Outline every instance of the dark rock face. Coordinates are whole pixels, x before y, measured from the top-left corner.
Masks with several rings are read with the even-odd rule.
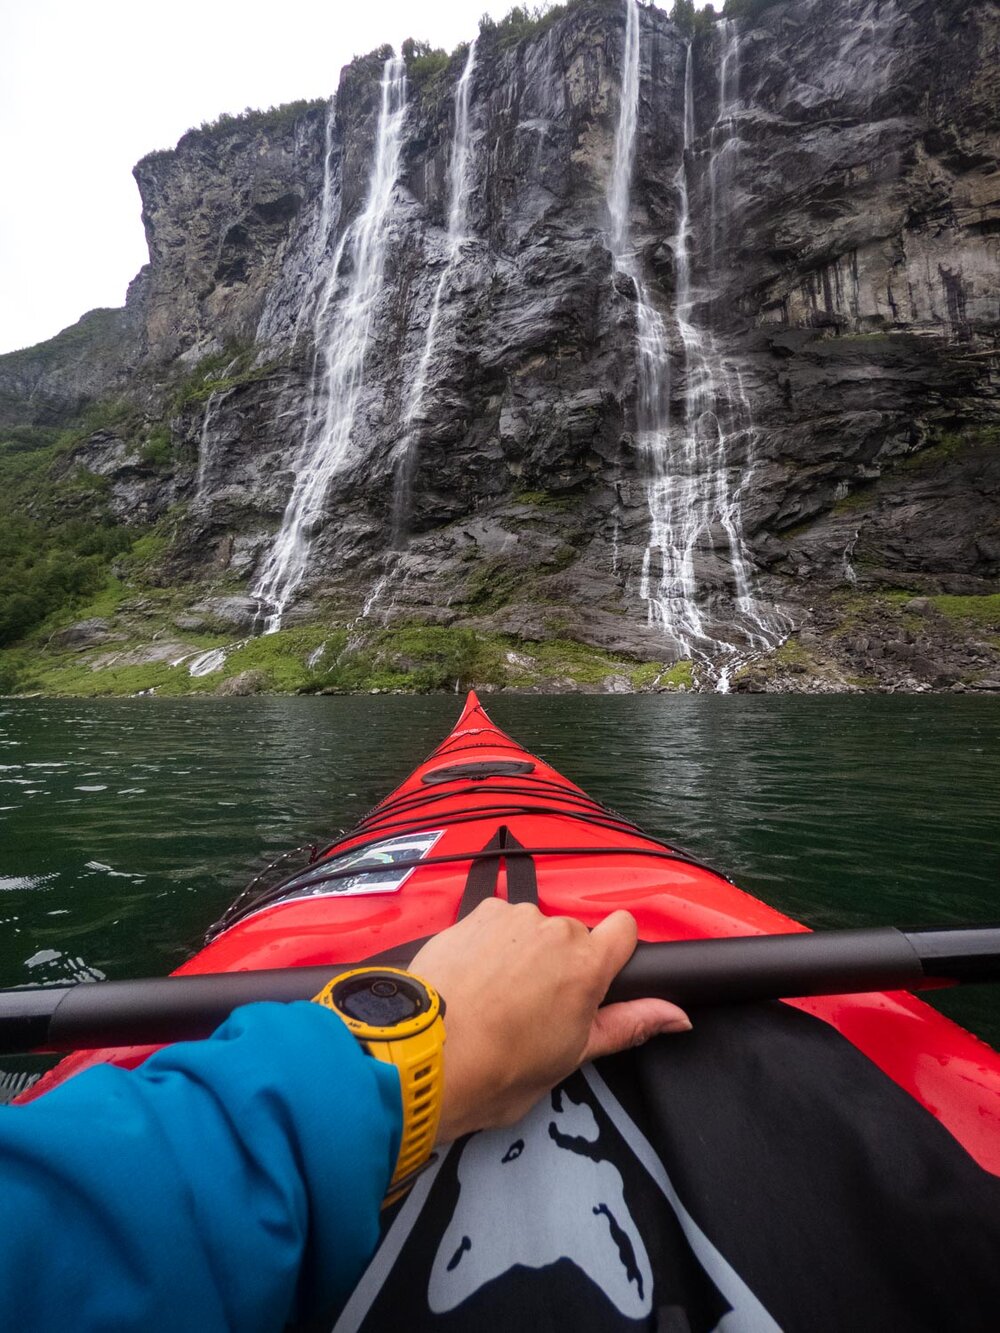
[[[75,416],[84,406],[110,391],[124,387],[133,368],[141,334],[137,312],[144,273],[130,287],[129,304],[122,310],[94,310],[83,316],[79,322],[45,343],[0,357],[0,426],[30,424],[44,426],[60,426]]]
[[[753,21],[719,22],[693,42],[693,144],[685,158],[693,312],[753,413],[752,460],[735,459],[731,479],[759,592],[800,625],[831,634],[834,622],[815,609],[826,597],[891,585],[929,594],[995,592],[1000,571],[1000,406],[996,385],[1000,323],[1000,86],[997,7],[927,0],[787,0]],[[491,32],[479,38],[471,92],[469,220],[458,260],[448,260],[447,231],[455,91],[465,53],[421,88],[412,88],[404,157],[387,231],[383,283],[371,312],[362,386],[347,458],[328,489],[324,520],[315,525],[301,617],[321,605],[332,618],[410,619],[503,629],[528,637],[574,636],[616,651],[666,656],[661,636],[647,626],[639,576],[649,534],[648,479],[636,446],[636,290],[611,262],[606,198],[619,114],[626,7],[617,0],[582,0],[563,18],[510,48]],[[328,284],[335,243],[365,207],[379,111],[383,51],[345,69],[331,124],[322,110],[187,135],[174,153],[152,155],[136,167],[152,263],[134,300],[123,363],[139,360],[147,410],[177,373],[231,344],[255,344],[261,375],[183,405],[170,419],[176,461],[169,473],[140,476],[110,438],[94,437],[81,459],[109,477],[122,520],[186,504],[167,562],[171,577],[198,582],[235,574],[252,585],[290,495],[323,358],[312,336],[319,304],[342,299],[349,273]],[[640,96],[630,226],[654,300],[669,324],[674,398],[684,392],[684,345],[673,322],[684,132],[686,39],[659,9],[641,10]],[[422,363],[435,287],[450,262],[419,412],[407,419],[407,393]],[[0,358],[0,390],[33,402],[58,398],[59,375],[15,382],[11,357]],[[954,682],[911,643],[905,677],[943,688]],[[838,645],[842,686],[853,661],[881,680],[875,656],[847,638]],[[697,555],[707,579],[718,557],[708,548]],[[408,459],[405,497],[398,490],[402,454]]]
[[[174,151],[152,154],[138,163],[134,172],[143,202],[143,217],[150,254],[150,275],[145,304],[146,358],[163,364],[192,351],[195,357],[228,343],[253,341],[266,295],[279,277],[284,250],[296,233],[305,200],[315,197],[321,180],[326,111],[314,109],[272,124],[268,117],[239,119],[231,128],[189,132]]]

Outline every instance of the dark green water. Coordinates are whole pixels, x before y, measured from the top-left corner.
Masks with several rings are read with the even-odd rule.
[[[164,973],[197,948],[203,932],[262,863],[291,847],[349,826],[435,746],[457,717],[461,699],[438,696],[244,700],[0,701],[0,986],[100,973],[112,978]],[[1000,700],[991,698],[730,696],[538,697],[495,696],[485,700],[495,721],[603,801],[731,874],[743,887],[815,927],[1000,921]],[[1000,990],[981,987],[943,996],[940,1007],[1000,1045]]]

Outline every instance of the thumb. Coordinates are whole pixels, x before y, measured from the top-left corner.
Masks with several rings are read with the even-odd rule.
[[[635,951],[638,933],[637,925],[633,916],[625,910],[617,910],[598,923],[590,932],[589,941],[595,958],[594,979],[599,988],[597,993],[602,997],[606,994],[611,982]]]
[[[607,1005],[597,1011],[581,1063],[643,1044],[653,1036],[690,1031],[692,1025],[686,1013],[677,1006],[662,999],[649,998]]]

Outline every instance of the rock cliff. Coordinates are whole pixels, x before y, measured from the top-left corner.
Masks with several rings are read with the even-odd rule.
[[[608,186],[622,142],[627,2],[581,0],[525,32],[491,27],[447,62],[413,61],[398,170],[377,225],[378,281],[364,310],[361,373],[346,440],[306,532],[308,571],[283,613],[283,624],[349,626],[354,637],[415,623],[529,641],[572,640],[621,657],[664,664],[693,656],[697,678],[748,688],[972,687],[1000,679],[1000,348],[1000,16],[995,5],[916,0],[789,0],[685,32],[660,9],[640,8],[637,99],[627,204],[628,257],[612,253]],[[188,605],[225,594],[233,623],[252,627],[252,593],[322,429],[332,334],[351,300],[383,123],[386,50],[349,65],[332,105],[243,118],[185,136],[175,151],[148,156],[136,168],[151,259],[122,316],[100,311],[101,355],[53,344],[0,360],[0,409],[6,422],[49,422],[127,382],[132,414],[76,443],[69,464],[102,478],[107,505],[120,523],[154,524],[161,540],[151,582],[182,589]],[[655,317],[668,356],[659,384],[662,439],[696,460],[661,475],[710,516],[686,535],[689,584],[652,594],[650,568],[667,558],[649,535],[663,512],[638,405],[651,376],[636,345]],[[680,598],[704,599],[712,631],[688,653],[663,624]],[[760,639],[735,625],[734,541],[770,630]],[[467,196],[455,230],[456,116],[467,115]],[[708,504],[697,461],[709,437],[719,454]],[[469,74],[466,112],[455,95],[464,70]]]

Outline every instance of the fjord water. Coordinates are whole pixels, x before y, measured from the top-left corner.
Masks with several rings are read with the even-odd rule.
[[[462,700],[441,695],[421,697],[258,698],[246,700],[0,701],[0,985],[163,974],[190,956],[208,927],[260,866],[289,849],[349,827],[431,750],[456,720]],[[646,696],[494,696],[485,701],[495,722],[613,808],[730,874],[741,886],[815,927],[984,922],[1000,920],[1000,700],[958,697]],[[1000,988],[982,987],[943,995],[940,1007],[1000,1045]]]

